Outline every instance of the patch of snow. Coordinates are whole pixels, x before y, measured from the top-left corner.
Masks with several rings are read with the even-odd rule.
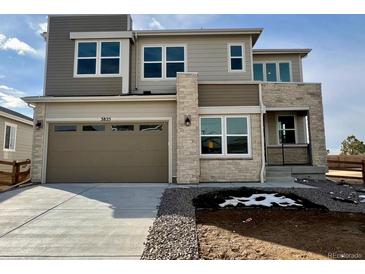
[[[365,203],[365,195],[359,195],[360,201],[360,203]]]
[[[241,222],[246,223],[247,223],[252,221],[252,218],[248,218],[245,220]]]
[[[302,207],[303,205],[298,203],[292,199],[288,198],[284,196],[275,196],[279,193],[266,194],[268,193],[265,193],[261,194],[253,194],[249,197],[234,197],[232,196],[223,203],[219,204],[220,207],[225,207],[229,205],[236,206],[239,204],[243,204],[246,206],[254,206],[252,205],[259,206],[272,207],[274,203],[282,207],[295,206],[297,206]]]

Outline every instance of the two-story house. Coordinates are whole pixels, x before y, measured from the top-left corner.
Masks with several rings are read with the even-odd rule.
[[[127,15],[68,16],[49,16],[46,37],[47,51],[44,96],[23,98],[34,107],[34,135],[32,177],[33,181],[50,182],[172,182],[183,183],[260,181],[298,177],[323,178],[326,171],[326,152],[320,83],[303,83],[302,59],[309,53],[310,49],[253,49],[263,30],[259,28],[162,30],[133,30],[131,17]]]

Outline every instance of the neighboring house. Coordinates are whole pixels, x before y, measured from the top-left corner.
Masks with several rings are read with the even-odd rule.
[[[15,160],[22,160],[31,159],[32,151],[33,127],[33,119],[19,113],[3,107],[0,107],[0,131],[2,143],[2,147],[0,155],[0,160],[12,161]]]
[[[260,28],[244,29],[132,30],[132,21],[130,15],[112,15],[76,16],[49,16],[48,29],[46,34],[47,48],[45,90],[44,96],[23,98],[26,102],[35,106],[35,122],[32,173],[33,181],[50,182],[174,182],[183,183],[261,181],[293,176],[323,178],[327,168],[321,89],[320,83],[303,83],[302,60],[309,53],[310,49],[253,49],[262,32]]]

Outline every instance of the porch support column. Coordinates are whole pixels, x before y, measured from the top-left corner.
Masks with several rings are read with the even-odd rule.
[[[177,76],[177,129],[177,183],[182,184],[194,184],[199,183],[200,172],[199,145],[199,123],[198,100],[198,73],[178,73]]]
[[[41,177],[44,173],[44,163],[45,159],[44,158],[45,140],[46,136],[45,129],[45,125],[46,107],[45,103],[37,103],[34,111],[33,142],[32,155],[31,172],[31,176],[32,182],[40,183],[46,179]],[[40,123],[40,126],[36,127],[36,123]]]

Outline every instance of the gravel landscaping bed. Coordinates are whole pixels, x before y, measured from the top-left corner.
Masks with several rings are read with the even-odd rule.
[[[176,188],[174,189],[168,189],[163,193],[157,216],[150,230],[141,259],[199,259],[197,233],[195,213],[195,208],[193,204],[193,199],[200,195],[215,191],[225,190],[221,188]],[[291,193],[308,200],[316,204],[324,206],[331,211],[365,213],[365,203],[359,203],[359,196],[365,193],[352,194],[354,187],[338,185],[328,181],[323,181],[317,182],[304,180],[297,182],[318,187],[308,189],[300,188],[256,188],[261,191],[274,191],[283,194],[289,194]],[[333,200],[332,196],[347,198],[350,194],[357,203],[355,204]]]
[[[300,180],[299,179],[298,183],[304,184],[312,186],[317,187],[315,195],[312,199],[309,195],[312,193],[305,191],[307,189],[301,189],[303,190],[296,189],[296,193],[300,193],[303,198],[307,198],[315,202],[316,200],[321,204],[325,205],[330,211],[349,212],[354,212],[365,213],[365,203],[361,201],[360,195],[365,195],[365,186],[361,185],[339,184],[328,180],[326,181]],[[341,198],[351,200],[355,202],[353,203],[344,202],[336,201],[332,198]]]
[[[187,189],[180,188],[176,189],[168,189],[163,193],[157,216],[150,230],[141,259],[145,259],[149,260],[156,259],[186,259],[190,260],[199,258],[198,253],[198,247],[196,226],[195,219],[195,209],[191,201],[195,197],[202,192],[198,189]]]

